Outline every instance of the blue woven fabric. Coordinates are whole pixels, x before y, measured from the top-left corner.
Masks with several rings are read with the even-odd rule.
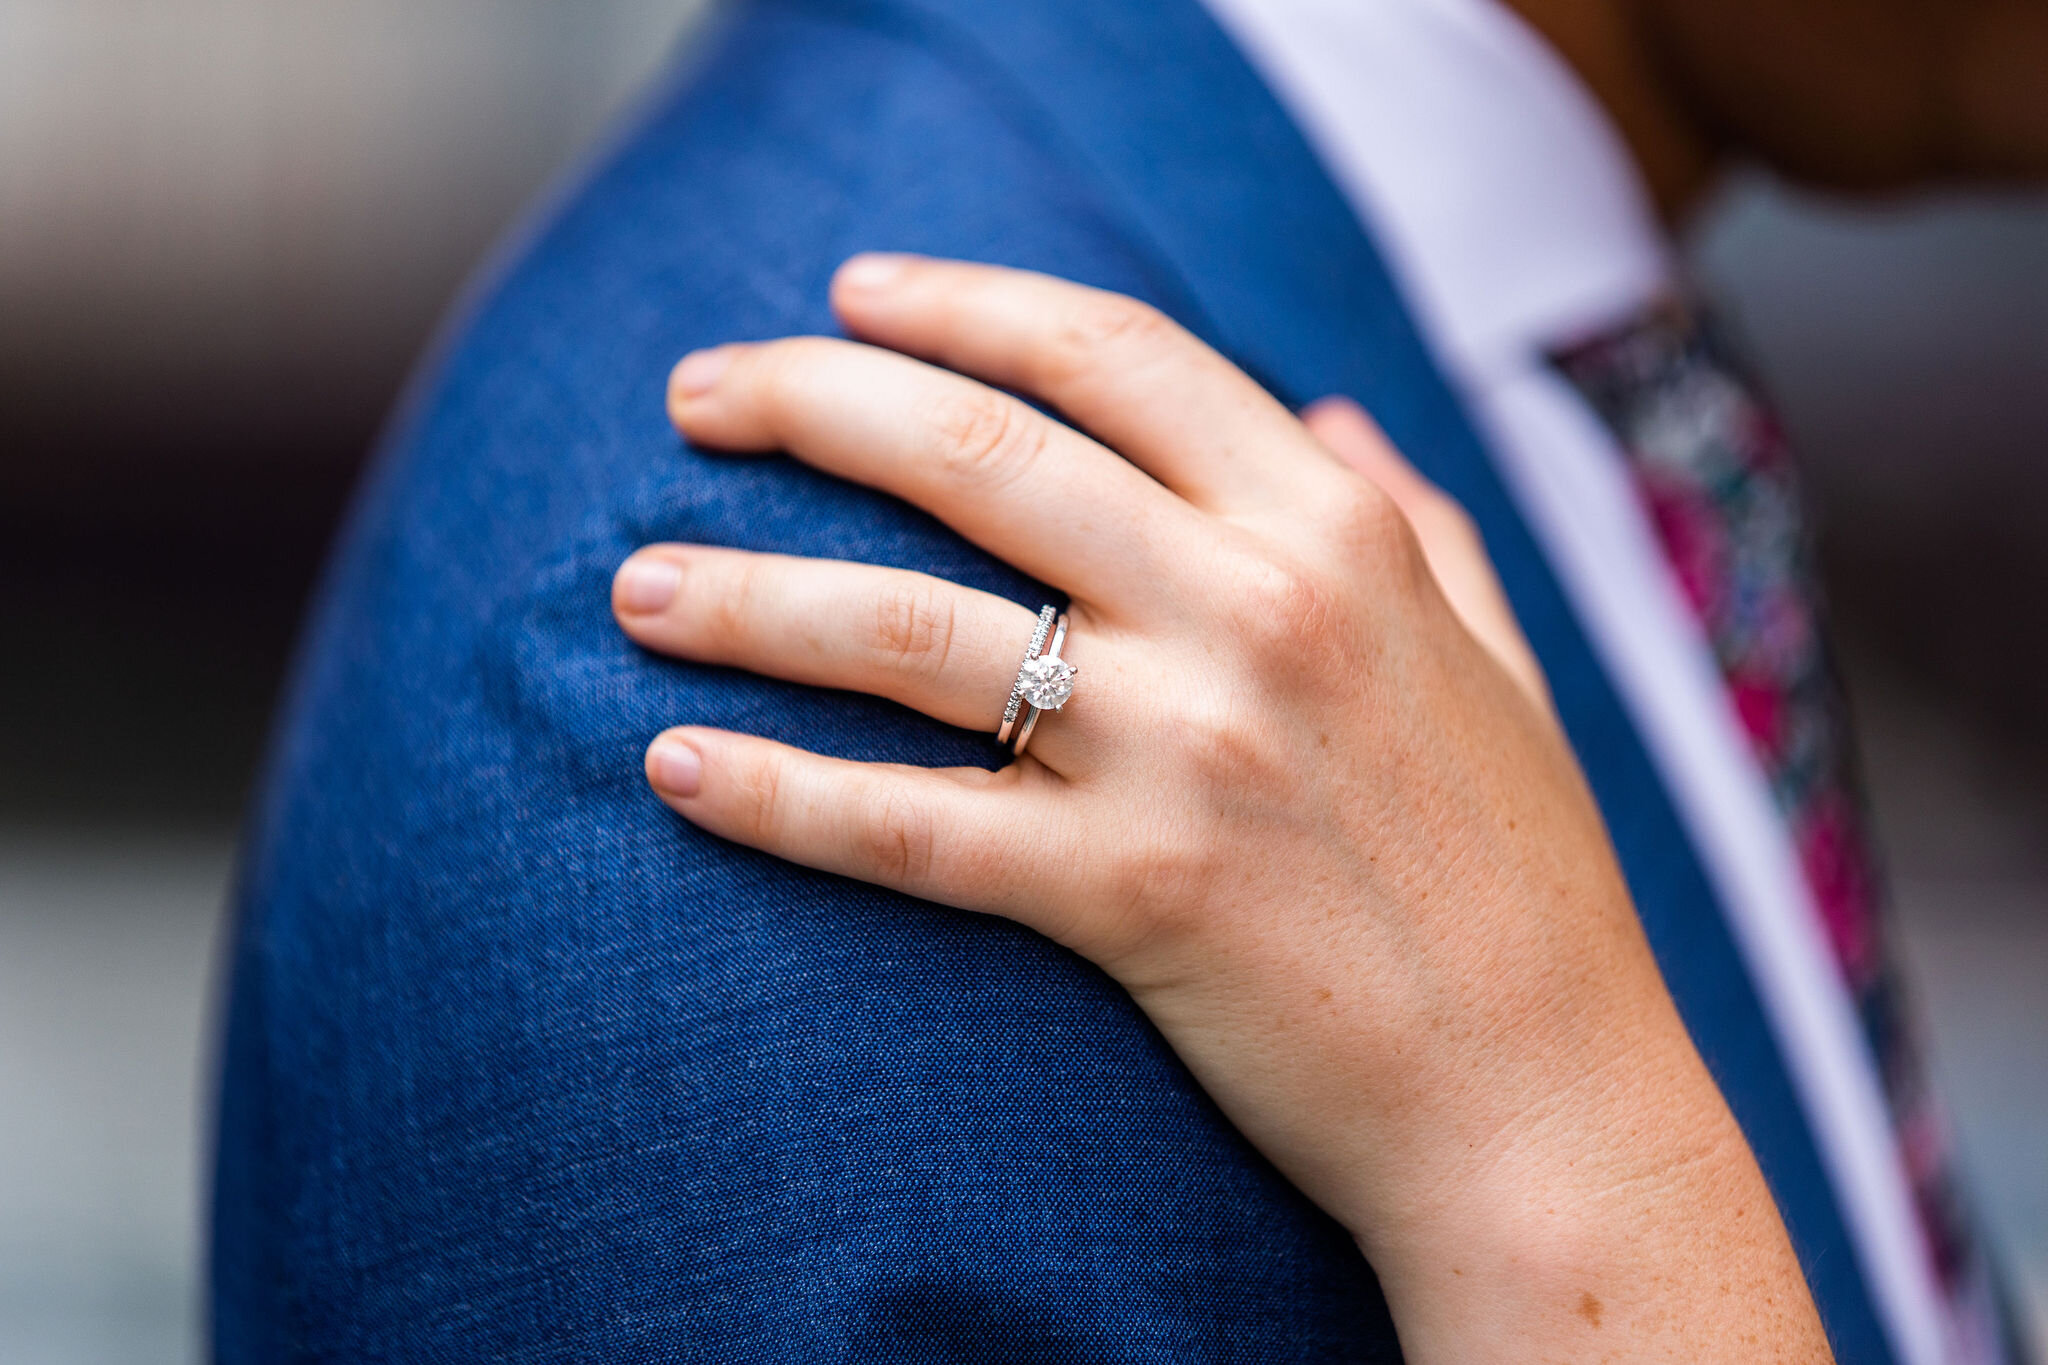
[[[1888,1360],[1799,1111],[1720,916],[1638,740],[1371,250],[1273,100],[1192,0],[787,0],[732,11],[613,149],[505,254],[421,377],[353,513],[311,625],[248,846],[222,1074],[212,1271],[214,1346],[220,1360],[1381,1361],[1399,1354],[1374,1278],[1346,1237],[1238,1138],[1119,989],[1087,964],[1010,924],[945,911],[718,843],[676,820],[643,786],[640,751],[668,723],[731,725],[854,758],[994,763],[994,746],[887,703],[665,661],[632,648],[609,620],[610,573],[640,543],[676,538],[909,566],[1037,604],[1044,594],[913,509],[777,459],[711,458],[679,446],[661,411],[665,372],[685,350],[720,341],[833,329],[824,294],[832,267],[862,248],[909,249],[1033,266],[1145,297],[1186,320],[1291,401],[1342,391],[1366,401],[1415,460],[1473,508],[1553,681],[1679,1000],[1778,1188],[1845,1361]]]

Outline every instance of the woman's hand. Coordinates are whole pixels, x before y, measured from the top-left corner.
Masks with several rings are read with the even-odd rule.
[[[1410,1360],[1825,1358],[1827,1348],[1767,1190],[1664,991],[1596,812],[1473,530],[1347,403],[1320,405],[1306,426],[1234,367],[1155,311],[1127,299],[1020,271],[872,255],[841,270],[833,302],[858,343],[806,337],[695,353],[674,371],[670,411],[693,443],[732,450],[784,449],[823,470],[902,496],[1073,599],[1065,655],[1080,671],[1071,703],[1040,720],[1027,756],[996,772],[847,763],[743,735],[684,726],[653,742],[647,776],[676,811],[710,831],[795,861],[1026,923],[1093,960],[1121,981],[1246,1136],[1359,1239],[1382,1280]],[[618,573],[613,607],[631,636],[658,652],[892,698],[960,727],[995,731],[1034,623],[1027,607],[910,571],[667,544],[640,551]],[[1060,425],[992,385],[1043,398],[1075,425]]]

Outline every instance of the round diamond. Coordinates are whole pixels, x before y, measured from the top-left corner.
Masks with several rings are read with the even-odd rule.
[[[1057,657],[1040,655],[1025,662],[1022,667],[1022,697],[1030,704],[1043,710],[1057,709],[1071,696],[1076,670],[1072,665]]]

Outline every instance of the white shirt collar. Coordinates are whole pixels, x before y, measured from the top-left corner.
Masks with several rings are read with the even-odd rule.
[[[1618,132],[1561,57],[1498,0],[1206,0],[1214,15],[1269,82],[1373,235],[1440,358],[1460,381],[1479,381],[1644,305],[1674,278],[1669,247]]]

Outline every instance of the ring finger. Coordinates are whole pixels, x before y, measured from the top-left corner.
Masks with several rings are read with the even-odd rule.
[[[864,692],[898,701],[951,725],[995,732],[1036,620],[1031,611],[1005,598],[914,572],[855,563],[671,544],[647,547],[625,561],[614,580],[613,607],[622,628],[645,648],[694,661],[732,666],[798,683]],[[1062,726],[1039,726],[1030,753],[1059,768]]]

